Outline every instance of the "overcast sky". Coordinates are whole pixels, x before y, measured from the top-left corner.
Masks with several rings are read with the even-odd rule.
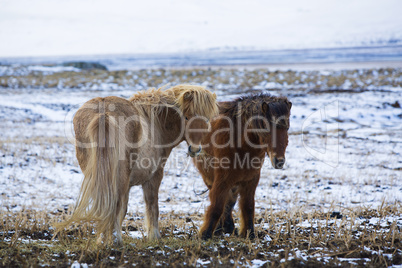
[[[292,0],[273,1],[261,0],[149,0],[145,1],[97,0],[0,0],[0,57],[123,54],[178,52],[211,49],[282,49],[374,45],[402,43],[402,0],[364,0],[308,1]]]

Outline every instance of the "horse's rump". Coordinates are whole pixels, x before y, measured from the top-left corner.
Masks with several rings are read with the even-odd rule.
[[[91,222],[95,222],[99,234],[104,233],[106,240],[111,239],[112,230],[117,218],[116,212],[121,208],[120,196],[128,189],[129,182],[125,180],[126,174],[129,170],[126,159],[128,153],[125,147],[125,140],[121,137],[130,138],[126,135],[127,129],[134,129],[128,125],[126,129],[119,127],[119,121],[133,110],[130,106],[126,107],[123,105],[131,105],[128,101],[115,97],[110,97],[106,98],[96,98],[86,103],[76,114],[74,118],[74,125],[77,141],[76,145],[78,161],[84,174],[84,177],[77,203],[71,218],[57,227],[61,228],[74,223]]]

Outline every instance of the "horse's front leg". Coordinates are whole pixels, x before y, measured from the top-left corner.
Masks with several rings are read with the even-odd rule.
[[[259,180],[259,174],[254,176],[252,180],[250,181],[243,182],[240,186],[239,192],[240,196],[239,206],[241,211],[241,220],[240,235],[244,237],[248,237],[253,240],[255,236],[254,229],[254,222],[255,200],[254,200],[256,188],[258,184]]]
[[[234,233],[235,227],[234,221],[232,215],[233,209],[237,201],[238,195],[238,187],[234,187],[229,193],[224,212],[214,233],[215,235],[219,235],[223,233],[230,234]]]
[[[149,180],[142,185],[144,195],[144,199],[146,204],[146,228],[148,236],[148,239],[153,240],[160,239],[159,229],[158,224],[159,211],[158,202],[158,193],[161,181],[163,177],[163,170],[157,170],[150,180]]]
[[[200,234],[201,238],[204,240],[211,238],[214,231],[224,211],[227,200],[231,186],[224,183],[214,181],[214,183],[210,191],[209,195],[211,204],[207,210],[203,226],[201,227]]]

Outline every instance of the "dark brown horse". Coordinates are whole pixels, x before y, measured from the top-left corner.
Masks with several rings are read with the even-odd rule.
[[[283,168],[285,161],[285,152],[288,142],[289,117],[292,104],[284,97],[276,97],[266,94],[259,94],[239,98],[234,101],[220,103],[220,114],[211,124],[211,132],[206,135],[203,140],[203,154],[193,160],[210,191],[209,195],[211,204],[206,212],[205,220],[200,232],[202,239],[212,238],[214,231],[230,233],[234,232],[234,224],[232,216],[232,210],[240,194],[241,225],[240,234],[245,237],[254,238],[254,209],[255,203],[254,199],[255,191],[259,181],[261,169],[267,153],[274,168],[279,169]]]

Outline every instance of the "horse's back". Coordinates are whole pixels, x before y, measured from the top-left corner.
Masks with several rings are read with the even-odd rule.
[[[136,113],[136,111],[132,104],[127,100],[119,97],[111,96],[109,97],[98,97],[88,101],[78,110],[73,119],[74,128],[76,143],[76,155],[81,168],[83,170],[85,169],[88,158],[91,137],[89,135],[89,131],[88,126],[90,125],[91,121],[103,114],[113,118],[117,121],[125,120]],[[131,139],[135,139],[135,129],[138,130],[138,126],[134,120],[131,120],[125,125],[126,139],[132,143]]]

